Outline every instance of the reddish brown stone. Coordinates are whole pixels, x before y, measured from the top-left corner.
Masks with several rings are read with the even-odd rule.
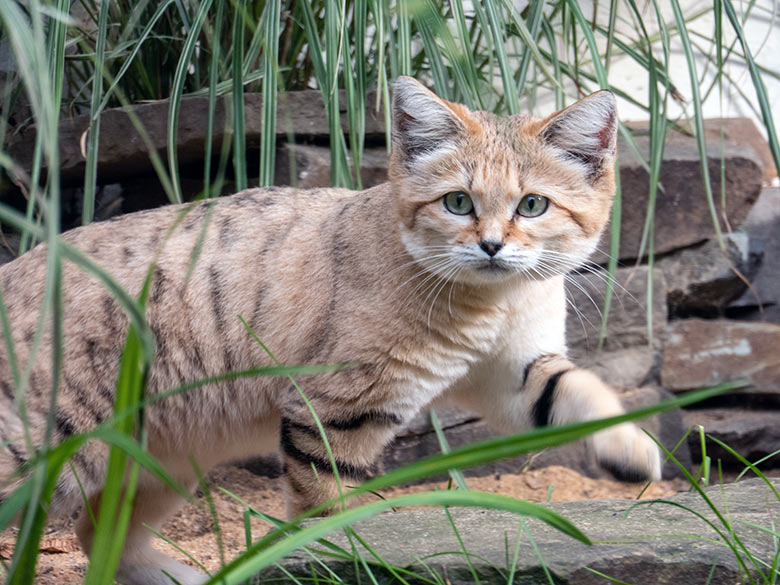
[[[710,386],[724,382],[745,379],[751,381],[753,392],[780,394],[780,326],[768,323],[719,320],[685,320],[671,323],[667,329],[667,338],[664,350],[664,359],[662,371],[662,383],[665,388],[674,391]]]

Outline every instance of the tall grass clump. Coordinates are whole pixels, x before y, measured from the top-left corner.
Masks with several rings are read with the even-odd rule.
[[[652,262],[654,213],[666,131],[684,126],[696,136],[702,161],[702,179],[711,211],[715,200],[709,183],[703,127],[704,104],[734,91],[748,99],[767,136],[775,166],[780,170],[780,150],[765,81],[780,79],[780,71],[760,62],[760,49],[745,31],[754,20],[774,17],[768,2],[719,0],[686,8],[677,2],[623,0],[586,5],[573,0],[521,3],[508,0],[311,0],[161,0],[0,0],[0,48],[10,56],[2,80],[0,112],[0,221],[5,232],[18,232],[20,253],[43,241],[48,246],[46,287],[29,362],[17,363],[1,296],[0,322],[21,418],[32,365],[46,327],[53,327],[53,381],[63,361],[62,308],[62,261],[72,262],[98,279],[118,301],[131,322],[118,381],[114,418],[88,434],[75,436],[56,446],[47,442],[29,463],[25,483],[0,506],[0,530],[17,518],[19,529],[14,556],[3,568],[6,583],[32,583],[46,512],[59,473],[85,440],[101,440],[111,446],[109,482],[104,493],[111,514],[95,518],[103,544],[95,550],[87,574],[87,583],[107,583],[113,577],[132,500],[133,484],[141,468],[181,490],[144,448],[143,410],[154,399],[144,395],[145,374],[154,358],[153,338],[145,318],[145,295],[134,298],[117,284],[110,273],[60,238],[65,198],[59,175],[58,124],[73,114],[89,114],[91,124],[83,139],[85,171],[78,198],[81,224],[94,220],[99,179],[100,119],[106,109],[162,99],[168,101],[167,153],[161,155],[131,109],[126,112],[147,146],[153,168],[171,203],[184,200],[176,150],[179,114],[186,98],[203,95],[208,99],[202,197],[219,196],[230,173],[237,188],[272,183],[275,165],[276,105],[285,92],[303,89],[320,90],[329,124],[333,184],[360,188],[360,163],[366,143],[366,114],[371,111],[390,125],[389,97],[393,80],[401,74],[417,77],[448,99],[497,113],[548,112],[598,88],[606,88],[649,117],[650,152],[645,161],[651,178],[643,247]],[[495,495],[469,492],[457,471],[452,473],[460,490],[408,496],[347,510],[313,526],[282,525],[259,542],[247,542],[247,552],[224,566],[212,582],[239,583],[291,551],[382,510],[401,505],[477,506],[502,509],[539,518],[584,543],[588,537],[565,519],[541,507]],[[488,441],[445,453],[375,479],[354,491],[362,493],[574,440],[609,425],[677,407],[732,387],[724,387],[619,417]],[[263,136],[257,165],[246,162],[244,93],[262,91]],[[241,376],[293,375],[323,371],[322,367],[276,365],[244,372],[217,373],[207,380],[192,380],[168,393],[186,392],[199,385]],[[32,163],[25,169],[12,157],[10,145],[19,133],[30,128],[35,135]],[[622,198],[619,189],[612,212],[609,272],[616,268]],[[212,153],[217,101],[223,100],[228,109],[226,140]],[[627,64],[648,78],[648,96],[636,95],[618,68]],[[620,126],[628,148],[637,149],[630,129]],[[672,74],[681,63],[688,81]],[[342,131],[341,111],[347,109],[347,132]],[[749,84],[733,73],[744,68]],[[54,407],[58,388],[55,381],[51,399]],[[604,316],[609,312],[609,287]]]

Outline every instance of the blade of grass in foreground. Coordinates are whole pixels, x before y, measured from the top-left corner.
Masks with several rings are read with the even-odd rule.
[[[110,449],[105,483],[100,499],[98,519],[84,585],[99,585],[112,582],[118,566],[132,511],[132,506],[139,475],[139,463],[135,460],[130,461],[127,452],[114,444]],[[115,412],[128,409],[142,400],[151,357],[145,351],[139,332],[132,325],[129,330],[120,365],[114,407]],[[131,438],[136,431],[143,438],[143,409],[135,415],[117,420],[113,428]],[[150,271],[139,300],[140,307],[144,310],[152,276]]]
[[[363,484],[354,490],[355,494],[363,493],[417,480],[447,472],[450,468],[462,469],[509,457],[531,452],[577,440],[610,426],[625,422],[641,419],[658,413],[692,404],[748,385],[743,381],[722,384],[709,389],[688,393],[667,401],[613,417],[561,426],[543,427],[521,435],[496,438],[454,449],[449,453],[426,458],[408,466],[390,471]]]

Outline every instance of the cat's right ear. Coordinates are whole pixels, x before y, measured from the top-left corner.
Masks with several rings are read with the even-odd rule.
[[[393,130],[392,135],[393,159],[408,170],[423,162],[429,162],[442,155],[454,151],[458,140],[466,131],[464,123],[453,109],[456,105],[445,102],[414,79],[401,75],[394,84],[393,99]]]

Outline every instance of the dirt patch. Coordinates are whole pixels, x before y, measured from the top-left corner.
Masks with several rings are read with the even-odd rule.
[[[245,549],[244,505],[218,488],[224,488],[257,510],[278,518],[285,518],[284,478],[268,479],[232,466],[223,466],[214,470],[209,476],[214,504],[218,515],[225,559],[229,561]],[[567,468],[552,466],[518,475],[510,474],[468,479],[467,483],[471,489],[503,494],[536,502],[612,498],[636,498],[644,486],[602,479],[587,478]],[[51,525],[41,543],[37,583],[41,585],[80,585],[86,571],[87,559],[81,552],[76,538],[72,531],[72,519]],[[205,498],[200,494],[164,525],[163,533],[210,571],[218,569],[221,563],[219,548]],[[686,488],[687,484],[681,480],[655,482],[643,494],[643,498],[668,497]],[[393,488],[382,492],[387,497],[436,489],[447,489],[447,481],[402,488]],[[15,535],[13,531],[0,532],[0,558],[10,558]],[[156,547],[178,559],[194,564],[167,543],[157,539]],[[257,538],[267,532],[268,525],[258,519],[251,519],[252,537]]]

